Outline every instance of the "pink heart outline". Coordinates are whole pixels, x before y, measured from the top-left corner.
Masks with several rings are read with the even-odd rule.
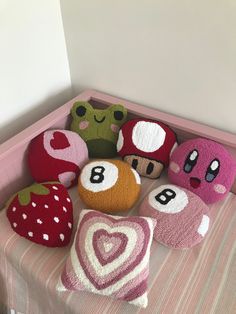
[[[84,215],[80,222],[76,236],[75,241],[76,245],[75,250],[80,264],[86,276],[89,280],[94,286],[98,290],[104,289],[112,285],[131,272],[141,261],[144,257],[148,244],[150,240],[151,232],[148,223],[144,218],[140,217],[127,217],[116,219],[108,215],[98,212],[90,211]],[[119,268],[111,271],[108,275],[104,277],[100,277],[93,271],[92,266],[88,261],[89,260],[83,249],[84,243],[80,242],[86,238],[87,226],[88,223],[92,224],[96,222],[106,223],[112,228],[118,226],[127,225],[137,230],[138,227],[142,235],[142,241],[138,236],[137,242],[133,251],[124,263]]]
[[[96,257],[97,257],[101,265],[103,266],[109,263],[110,263],[120,256],[124,251],[126,247],[128,240],[127,236],[124,234],[120,232],[114,232],[109,233],[105,230],[103,229],[99,229],[101,230],[96,230],[93,236],[93,245]],[[98,244],[104,244],[105,239],[110,239],[113,245],[113,247],[110,252],[106,253],[105,250],[102,250],[102,246]],[[118,241],[113,241],[111,240],[116,239],[120,240],[117,244],[116,242]]]

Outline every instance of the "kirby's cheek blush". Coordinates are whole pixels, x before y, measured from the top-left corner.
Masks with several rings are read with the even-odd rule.
[[[170,159],[170,164],[168,172],[169,179],[172,183],[187,189],[199,196],[206,204],[214,203],[226,197],[227,194],[230,190],[233,184],[236,173],[236,163],[228,151],[220,144],[211,140],[200,138],[196,138],[185,142],[178,146],[173,152]]]

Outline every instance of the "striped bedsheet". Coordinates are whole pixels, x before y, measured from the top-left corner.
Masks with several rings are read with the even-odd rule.
[[[213,225],[209,234],[203,243],[190,250],[176,250],[170,249],[154,241],[151,250],[149,285],[148,299],[149,303],[147,309],[140,309],[123,301],[119,301],[85,292],[57,292],[55,288],[62,269],[69,252],[70,246],[63,248],[47,248],[33,243],[20,237],[12,231],[5,215],[5,210],[0,212],[0,313],[53,314],[92,313],[96,314],[117,313],[165,313],[169,314],[176,313],[217,313],[221,314],[236,313],[236,196],[230,193],[225,200],[210,207],[213,219]],[[137,207],[148,192],[159,185],[165,183],[166,179],[157,180],[142,179],[142,195],[136,206]],[[74,213],[76,223],[82,207],[75,188],[70,190],[74,205]],[[135,215],[137,209],[133,208],[128,214]]]

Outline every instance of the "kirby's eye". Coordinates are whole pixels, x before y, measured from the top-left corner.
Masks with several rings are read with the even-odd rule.
[[[79,105],[76,109],[76,114],[80,117],[84,116],[86,112],[86,108],[82,105],[80,107]]]
[[[184,171],[187,173],[190,173],[196,164],[198,159],[199,155],[198,151],[195,148],[194,150],[190,152],[185,161],[184,167]]]
[[[114,116],[115,120],[121,121],[123,119],[124,115],[122,111],[114,111]]]
[[[211,182],[215,179],[219,172],[220,168],[220,163],[218,159],[214,159],[214,161],[213,159],[207,169],[206,173],[205,178],[207,182]]]

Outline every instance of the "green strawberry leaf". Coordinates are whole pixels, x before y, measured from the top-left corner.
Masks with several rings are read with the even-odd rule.
[[[48,195],[50,192],[50,190],[42,184],[39,184],[35,183],[30,186],[14,194],[6,203],[6,207],[8,207],[15,197],[18,196],[18,200],[21,206],[26,206],[30,203],[31,199],[31,193],[38,195]],[[46,182],[43,184],[62,184],[58,181],[51,181],[50,182]]]
[[[50,192],[50,190],[42,184],[34,184],[24,189],[19,192],[18,193],[18,198],[20,205],[25,206],[26,206],[30,203],[31,199],[31,193],[38,195],[48,195]]]
[[[31,192],[37,195],[48,195],[49,193],[49,189],[44,186],[45,185],[39,184],[34,184],[36,185],[32,185],[31,190]]]
[[[21,191],[18,194],[18,200],[21,206],[27,206],[30,202],[31,198],[29,189],[25,189]]]

